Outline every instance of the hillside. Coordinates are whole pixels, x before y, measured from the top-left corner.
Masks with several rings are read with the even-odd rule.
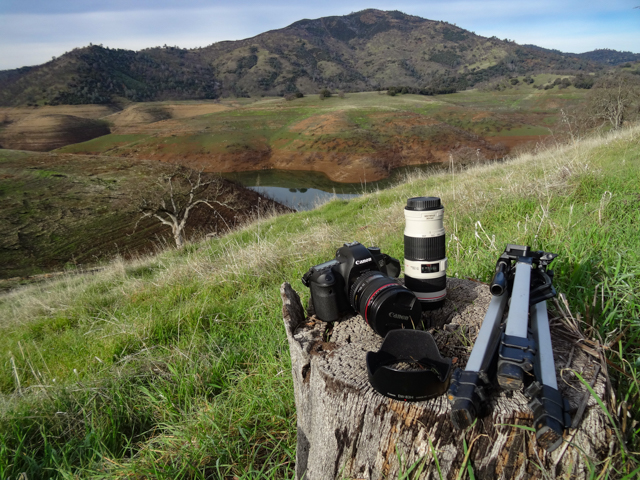
[[[288,101],[276,98],[184,104],[165,102],[133,105],[122,111],[102,118],[113,125],[111,134],[58,149],[62,153],[99,154],[180,163],[214,172],[258,171],[268,169],[322,172],[335,182],[360,183],[385,179],[395,168],[455,161],[463,165],[502,158],[511,151],[544,142],[556,128],[560,109],[569,110],[584,99],[584,90],[570,88],[536,89],[553,81],[552,75],[536,76],[532,86],[522,81],[516,86],[488,92],[472,91],[434,97],[408,94],[391,96],[374,92],[356,93],[320,99],[315,95]],[[182,116],[172,114],[178,107],[196,112],[210,111],[204,115]],[[0,129],[0,144],[4,136]]]
[[[626,51],[622,52],[609,49],[600,49],[580,54],[576,54],[577,57],[600,63],[612,66],[616,66],[631,62],[636,62],[640,61],[640,54]]]
[[[93,45],[83,48],[78,48],[40,66],[0,72],[0,105],[18,106],[23,105],[96,104],[116,103],[121,99],[140,101],[198,98],[202,99],[215,98],[219,95],[219,86],[211,66],[201,62],[198,52],[175,48],[158,48],[137,52],[121,49],[111,49]]]
[[[536,49],[550,53],[559,54],[583,59],[609,66],[616,66],[631,62],[635,62],[640,61],[640,54],[626,51],[618,51],[610,49],[598,49],[591,51],[578,54],[572,53],[564,53],[554,49],[547,49],[533,45],[525,45],[526,47]]]
[[[219,42],[204,48],[188,50],[175,47],[152,48],[137,52],[94,45],[75,49],[43,65],[0,72],[0,106],[108,103],[119,102],[125,99],[138,102],[174,99],[202,99],[232,96],[284,95],[289,92],[315,93],[323,87],[348,91],[367,91],[390,86],[415,87],[428,94],[460,90],[500,76],[545,71],[596,71],[602,68],[600,64],[573,56],[518,45],[512,42],[482,37],[451,24],[408,15],[396,11],[364,10],[350,15],[299,21],[285,28],[267,32],[246,40]]]
[[[173,242],[170,229],[151,218],[137,223],[141,216],[137,209],[142,198],[152,198],[157,186],[155,182],[164,174],[173,171],[174,166],[150,161],[133,161],[116,157],[71,155],[42,154],[0,149],[0,279],[43,273],[70,267],[84,268],[120,255],[126,258],[163,249]],[[263,213],[276,207],[273,202],[237,184],[222,179],[225,197],[234,199],[229,208],[221,207],[214,211],[205,206],[199,206],[190,217],[187,226],[187,237],[200,237],[207,233],[220,234],[258,214],[256,208],[261,208]]]
[[[520,75],[536,71],[573,70],[598,70],[598,66],[587,61],[550,52],[543,52],[494,38],[485,38],[446,22],[429,20],[395,11],[364,10],[349,15],[299,21],[283,29],[264,33],[252,38],[235,42],[220,42],[203,49],[203,56],[212,62],[226,92],[236,94],[280,94],[292,91],[314,92],[320,87],[351,91],[373,90],[390,86],[407,86],[423,89],[425,93],[449,92],[464,89],[480,82],[509,74]]]
[[[13,122],[0,130],[0,148],[9,148],[17,150],[40,151],[50,151],[67,145],[87,141],[97,137],[108,135],[111,131],[107,122],[70,115],[58,114],[44,114],[30,117],[21,121]]]
[[[128,199],[136,190],[150,188],[160,173],[172,167],[168,164],[180,164],[209,172],[263,172],[279,182],[285,171],[304,178],[304,182],[281,185],[289,189],[310,186],[307,172],[316,172],[314,187],[330,192],[346,186],[354,191],[379,187],[371,183],[393,175],[401,178],[407,168],[417,165],[439,167],[453,163],[459,167],[503,158],[505,154],[546,142],[558,121],[558,108],[569,109],[584,97],[584,91],[573,87],[544,89],[534,88],[554,81],[552,75],[535,76],[533,86],[523,82],[500,91],[471,91],[437,97],[406,94],[357,93],[321,99],[314,95],[289,101],[279,98],[137,103],[123,107],[92,105],[0,108],[0,144],[9,148],[49,150],[71,142],[48,155],[0,149],[0,236],[0,279],[58,270],[68,264],[90,264],[118,253],[126,255],[155,248],[164,229],[155,224],[141,226],[133,232],[137,212]],[[205,222],[201,228],[220,231],[224,221],[215,214],[210,218],[191,218]],[[245,193],[247,210],[257,202],[254,192]],[[105,133],[106,124],[112,133],[74,144],[84,138]],[[226,223],[235,223],[235,214],[224,215]]]
[[[637,321],[640,316],[640,217],[640,127],[634,126],[605,135],[553,146],[503,162],[432,176],[413,176],[394,187],[349,201],[335,201],[313,211],[261,219],[232,234],[132,262],[119,261],[98,275],[67,278],[0,296],[0,400],[0,477],[45,477],[282,479],[294,475],[296,423],[288,348],[282,322],[279,286],[289,281],[307,303],[308,291],[299,280],[309,267],[332,258],[343,241],[357,240],[398,258],[403,258],[403,208],[408,196],[439,195],[444,203],[449,276],[488,281],[505,243],[518,243],[556,253],[554,284],[566,297],[572,314],[587,337],[598,338],[613,381],[605,399],[589,398],[588,408],[604,408],[616,423],[616,432],[603,432],[635,453],[639,445],[638,357],[640,350]],[[608,478],[633,478],[639,465],[636,456],[611,457],[606,450],[589,459],[591,471]],[[441,452],[436,431],[431,439],[436,462]],[[580,455],[579,446],[568,445],[567,455]],[[434,456],[426,458],[427,466],[435,476]],[[470,446],[474,433],[468,431],[464,438]]]

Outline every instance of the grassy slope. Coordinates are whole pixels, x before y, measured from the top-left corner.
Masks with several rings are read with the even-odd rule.
[[[127,159],[103,157],[86,157],[6,150],[0,150],[0,278],[29,275],[62,268],[66,263],[87,264],[95,263],[97,258],[111,257],[119,252],[153,251],[148,239],[164,232],[152,222],[145,222],[134,232],[134,226],[138,216],[132,201],[134,192],[151,187],[153,179],[158,177],[167,168],[152,162],[133,162]]]
[[[158,178],[173,170],[173,166],[156,162],[105,156],[87,156],[31,152],[0,149],[0,279],[38,274],[73,266],[87,267],[119,255],[127,256],[158,251],[171,237],[171,230],[153,219],[141,219],[137,207],[143,197],[151,198]],[[251,214],[258,200],[257,193],[227,183],[227,188],[237,192],[240,200],[235,201],[236,211],[221,209],[217,212],[201,205],[194,210],[187,225],[187,236],[226,230],[225,223]],[[0,282],[0,289],[11,286],[12,282]]]
[[[410,195],[439,195],[445,205],[450,275],[488,281],[497,257],[508,242],[559,253],[555,281],[560,292],[566,293],[574,313],[580,312],[587,332],[613,344],[607,355],[627,373],[614,382],[617,399],[633,406],[631,420],[640,420],[635,361],[639,354],[640,280],[640,127],[622,132],[460,173],[411,178],[396,187],[349,201],[335,201],[314,211],[267,219],[226,237],[130,263],[117,263],[107,272],[92,277],[67,279],[0,297],[1,404],[0,437],[0,478],[26,471],[29,477],[77,472],[102,477],[202,478],[235,475],[239,478],[290,478],[295,456],[295,417],[288,350],[281,321],[280,284],[287,280],[305,297],[309,294],[298,279],[310,266],[330,258],[342,241],[358,240],[367,245],[376,244],[391,255],[402,258],[403,205]],[[625,434],[637,449],[637,424],[629,420]]]
[[[222,159],[245,152],[267,152],[277,157],[278,152],[300,155],[311,152],[355,156],[379,152],[400,151],[414,163],[430,148],[440,156],[462,144],[479,147],[478,136],[495,142],[506,141],[503,137],[523,136],[520,144],[551,133],[548,127],[556,124],[559,108],[568,108],[579,103],[586,92],[574,89],[539,91],[529,86],[521,85],[501,92],[482,92],[477,90],[442,96],[398,95],[393,97],[372,92],[348,94],[345,98],[332,97],[322,101],[314,95],[288,102],[280,98],[266,98],[242,105],[235,104],[232,109],[195,117],[170,120],[121,129],[109,135],[61,148],[58,152],[131,156],[163,159],[188,158],[206,162],[216,158],[222,170]],[[486,150],[486,158],[495,156]]]

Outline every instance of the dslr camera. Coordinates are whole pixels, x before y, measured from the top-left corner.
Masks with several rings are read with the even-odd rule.
[[[397,278],[400,272],[400,261],[384,253],[377,247],[366,247],[358,242],[351,242],[338,249],[334,259],[312,267],[302,278],[303,284],[310,289],[312,303],[317,317],[326,322],[334,322],[350,311],[358,312],[375,332],[384,337],[389,330],[400,328],[410,329],[421,328],[421,316],[422,310],[420,302],[414,293],[403,285]]]

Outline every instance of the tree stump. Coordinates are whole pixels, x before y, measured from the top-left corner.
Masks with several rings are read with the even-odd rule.
[[[572,419],[585,399],[586,407],[579,427],[567,432],[562,446],[550,454],[539,447],[531,430],[532,414],[522,393],[494,392],[491,401],[491,414],[478,420],[468,431],[455,430],[450,419],[450,406],[445,395],[426,401],[413,403],[394,400],[378,394],[368,382],[365,360],[366,352],[379,350],[382,340],[359,316],[346,317],[343,321],[329,324],[305,313],[298,295],[287,282],[281,288],[284,321],[290,348],[297,414],[296,478],[300,480],[410,478],[454,478],[471,466],[476,479],[511,478],[587,478],[590,466],[616,455],[620,446],[613,428],[595,400],[575,375],[575,370],[588,382],[595,380],[593,388],[600,398],[605,398],[607,373],[600,373],[599,359],[591,356],[561,319],[551,318],[553,346],[559,389],[570,404]],[[451,278],[447,280],[448,296],[444,308],[423,314],[429,322],[442,356],[453,358],[454,367],[464,367],[490,300],[489,288],[481,283]]]

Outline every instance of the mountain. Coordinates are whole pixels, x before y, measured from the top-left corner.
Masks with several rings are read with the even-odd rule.
[[[616,66],[630,62],[635,62],[640,61],[640,54],[636,54],[631,52],[623,52],[607,49],[599,49],[581,54],[576,54],[577,57],[600,63],[612,66]]]
[[[369,90],[391,86],[408,86],[434,92],[461,89],[503,75],[555,70],[599,69],[598,66],[588,61],[519,46],[513,42],[483,37],[446,22],[429,20],[395,11],[364,10],[350,15],[299,21],[283,29],[265,33],[249,39],[233,42],[221,42],[203,49],[203,55],[215,66],[224,91],[237,94],[262,92],[272,94],[298,90],[315,92],[320,87],[349,90]]]
[[[121,99],[136,101],[195,98],[217,98],[220,86],[215,79],[215,73],[210,65],[203,64],[197,51],[191,51],[172,47],[151,49],[138,52],[92,46],[76,49],[42,65],[0,72],[0,105],[8,106],[30,104],[99,104],[112,103]]]
[[[283,29],[269,31],[245,40],[218,42],[207,47],[189,50],[172,47],[152,48],[137,52],[93,45],[77,49],[40,66],[0,72],[0,105],[113,103],[123,99],[137,101],[214,98],[221,96],[283,95],[289,92],[315,93],[322,88],[357,91],[398,86],[416,88],[427,94],[456,91],[501,76],[542,71],[594,71],[604,67],[586,58],[519,45],[511,41],[482,37],[447,22],[429,20],[395,11],[384,11],[369,9],[348,15],[301,20]]]
[[[616,66],[630,62],[635,62],[640,61],[640,54],[638,54],[626,51],[622,52],[610,49],[598,49],[580,54],[570,53],[564,53],[554,49],[547,49],[533,45],[525,45],[526,47],[549,53],[574,57],[609,66]]]

